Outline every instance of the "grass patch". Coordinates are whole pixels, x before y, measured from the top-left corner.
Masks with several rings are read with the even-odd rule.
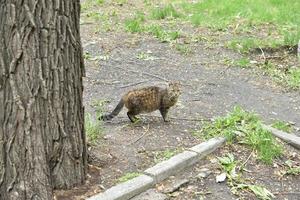
[[[120,183],[125,182],[139,176],[140,174],[141,176],[141,173],[135,172],[129,172],[131,173],[127,173],[118,179],[119,184]]]
[[[244,190],[248,190],[255,194],[257,198],[267,200],[271,200],[270,199],[275,197],[272,193],[263,186],[257,185],[249,184],[242,178],[242,174],[241,171],[237,172],[237,168],[243,168],[240,163],[239,161],[236,161],[233,154],[227,154],[226,156],[218,158],[219,162],[219,163],[225,172],[228,179],[227,184],[231,187],[231,191],[234,195],[238,195],[239,196],[241,191]]]
[[[179,152],[181,151],[178,149],[168,149],[166,150],[154,152],[154,162],[157,163],[161,162],[162,161],[167,160],[178,153]]]
[[[239,107],[235,107],[231,113],[224,117],[220,117],[215,119],[214,123],[208,123],[204,125],[202,130],[192,133],[196,136],[201,136],[205,138],[210,138],[218,136],[222,136],[226,137],[229,143],[232,143],[238,134],[237,140],[238,138],[239,142],[247,145],[257,153],[258,157],[262,161],[267,164],[271,164],[273,159],[282,155],[283,147],[279,144],[278,144],[270,132],[262,128],[262,123],[258,116],[253,113],[245,111]]]
[[[282,70],[280,70],[280,67],[276,66],[276,64],[269,62],[261,67],[277,82],[289,88],[294,89],[299,89],[300,87],[300,68],[293,68],[289,67],[286,71]]]
[[[176,44],[175,47],[176,50],[181,54],[186,56],[192,53],[192,51],[189,45],[183,44]]]
[[[90,113],[86,113],[85,118],[85,129],[88,142],[95,144],[99,138],[101,138],[103,134],[103,126],[102,121],[98,120],[98,119],[104,112],[104,105],[108,102],[105,100],[93,100],[91,104],[91,108],[92,106],[95,110],[96,118],[94,121]]]
[[[144,13],[140,12],[138,12],[134,15],[136,16],[131,19],[126,19],[125,22],[125,29],[127,32],[134,33],[142,33],[142,32],[151,34],[152,35],[157,38],[162,42],[168,42],[172,41],[176,39],[180,36],[180,33],[177,31],[172,31],[166,30],[161,26],[156,24],[146,25],[145,22],[145,17]]]
[[[144,13],[140,12],[136,12],[135,17],[131,19],[126,19],[125,22],[125,30],[132,33],[138,33],[143,32],[144,28],[143,23],[145,21],[145,17]]]
[[[181,34],[177,31],[170,31],[164,30],[161,26],[157,25],[149,25],[151,26],[147,26],[145,29],[146,32],[149,33],[160,40],[162,42],[169,42],[177,39],[180,35]]]
[[[235,61],[234,60],[234,64],[242,68],[246,68],[250,67],[250,60],[247,58],[243,58],[239,59]]]
[[[273,39],[266,39],[248,38],[243,38],[239,39],[234,39],[228,42],[227,42],[226,46],[230,49],[232,49],[239,52],[243,54],[250,53],[250,51],[260,48],[278,48],[281,44],[277,41]]]
[[[93,120],[90,113],[87,113],[85,116],[85,129],[88,142],[92,143],[92,144],[96,143],[98,139],[102,137],[103,129],[102,123],[99,121],[98,120],[96,121]]]
[[[125,21],[125,27],[126,31],[130,32],[131,33],[139,33],[143,31],[143,26],[140,21],[139,19],[129,19]]]
[[[299,10],[300,6],[300,1],[272,0],[248,0],[244,1],[234,0],[221,1],[215,0],[209,1],[202,1],[195,3],[190,3],[186,2],[181,4],[182,12],[185,13],[184,18],[197,26],[203,26],[222,31],[227,30],[237,31],[238,29],[242,33],[251,33],[260,28],[267,33],[270,38],[266,41],[266,37],[261,41],[254,41],[257,39],[242,39],[246,41],[239,42],[242,47],[242,50],[248,51],[250,47],[265,47],[262,45],[271,46],[275,45],[285,46],[283,45],[293,46],[297,44],[300,38],[300,31],[299,24],[300,14]],[[274,27],[268,32],[268,27]]]
[[[296,69],[292,69],[288,70],[287,74],[286,75],[286,82],[287,86],[288,86],[294,89],[299,89],[300,87],[300,68]]]
[[[80,4],[81,6],[81,10],[82,12],[86,11],[91,8],[95,6],[100,6],[104,4],[104,0],[85,0],[84,2]]]
[[[300,166],[296,166],[296,163],[295,162],[291,160],[287,160],[285,163],[285,164],[288,168],[284,174],[289,175],[293,175],[297,176],[295,175],[300,175]]]
[[[152,9],[151,14],[151,18],[157,20],[165,19],[165,18],[169,17],[174,18],[178,18],[180,15],[179,14],[171,4],[169,4],[162,7]]]
[[[292,131],[292,128],[290,124],[286,122],[277,120],[278,121],[276,121],[271,125],[272,127],[277,129],[280,130],[285,131],[283,132],[288,132],[288,133]]]

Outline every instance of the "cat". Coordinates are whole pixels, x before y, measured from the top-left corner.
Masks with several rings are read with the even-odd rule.
[[[147,113],[152,112],[156,110],[159,110],[161,114],[164,121],[167,122],[169,121],[167,117],[168,112],[171,107],[175,105],[181,93],[181,84],[178,82],[169,82],[168,87],[164,88],[153,86],[132,90],[126,93],[121,99],[118,104],[115,108],[110,114],[103,115],[98,119],[105,121],[110,120],[116,116],[117,116],[124,106],[128,109],[127,115],[131,122],[135,122],[139,119],[135,116],[141,113]]]

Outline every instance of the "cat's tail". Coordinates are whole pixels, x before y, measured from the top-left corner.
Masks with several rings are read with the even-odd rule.
[[[113,111],[109,114],[101,115],[103,116],[99,117],[99,120],[107,121],[112,119],[113,118],[118,115],[124,106],[124,101],[125,100],[121,99],[118,104]]]

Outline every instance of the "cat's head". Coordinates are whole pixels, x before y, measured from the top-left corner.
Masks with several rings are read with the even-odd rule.
[[[172,81],[168,83],[168,93],[171,94],[173,94],[171,95],[177,97],[182,93],[181,86],[182,86],[180,82],[178,81]]]

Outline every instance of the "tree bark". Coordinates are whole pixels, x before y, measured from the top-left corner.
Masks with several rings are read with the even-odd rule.
[[[82,100],[84,68],[79,28],[80,6],[80,0],[0,0],[0,7],[0,148],[0,200],[15,199],[40,199],[44,200],[52,199],[52,192],[54,188],[68,188],[83,183],[85,179],[87,162],[86,157],[86,145],[84,127],[84,111]]]

